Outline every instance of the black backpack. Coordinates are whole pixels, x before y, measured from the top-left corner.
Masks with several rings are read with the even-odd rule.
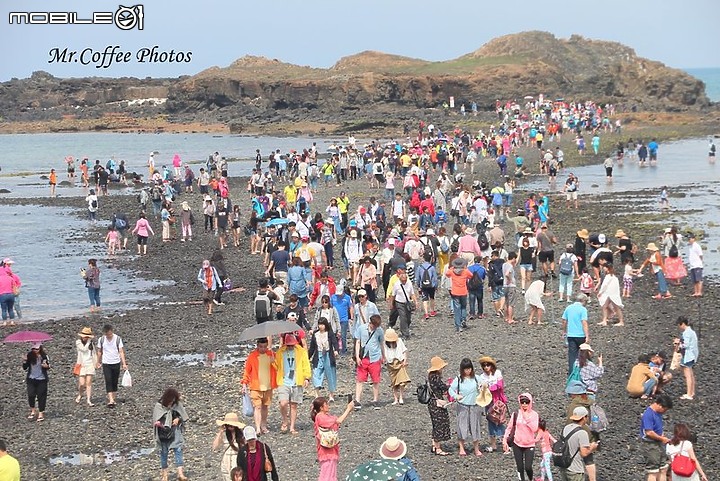
[[[429,267],[425,268],[421,277],[421,281],[420,286],[423,288],[431,288],[432,286],[432,282],[430,274],[429,276],[429,271],[432,266],[427,266]]]
[[[483,233],[478,236],[478,244],[481,250],[484,251],[488,249],[489,249],[490,245],[486,235]]]
[[[491,262],[490,265],[489,276],[492,286],[498,286],[503,285],[504,277],[502,271],[502,263],[497,263]]]
[[[431,390],[427,381],[425,383],[417,386],[417,390],[416,391],[419,404],[428,404],[432,398],[432,394]]]
[[[459,248],[459,237],[454,237],[450,246],[450,248],[451,252],[456,253],[458,252]]]
[[[478,291],[476,290],[481,290],[483,286],[483,280],[480,276],[480,270],[473,272],[473,276],[472,277],[468,282],[468,288],[471,290]]]
[[[579,448],[575,453],[571,455],[569,449],[568,441],[574,434],[582,429],[582,427],[577,427],[569,433],[567,437],[562,436],[552,445],[552,456],[554,465],[560,468],[565,469],[569,468],[573,460],[579,452]]]

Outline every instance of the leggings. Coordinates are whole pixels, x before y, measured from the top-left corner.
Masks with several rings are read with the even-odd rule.
[[[512,449],[517,468],[518,478],[521,481],[525,481],[526,474],[528,481],[533,481],[533,469],[532,467],[534,455],[534,447],[526,448],[520,447],[513,445]]]
[[[541,462],[541,468],[540,477],[542,481],[546,479],[549,481],[553,481],[553,477],[551,469],[552,452],[547,452],[543,454]]]
[[[27,390],[29,406],[30,408],[34,409],[36,404],[36,400],[37,398],[38,410],[41,413],[45,412],[47,398],[48,380],[40,380],[27,378]]]

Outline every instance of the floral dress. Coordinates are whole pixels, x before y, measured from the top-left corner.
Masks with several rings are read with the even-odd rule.
[[[437,372],[429,373],[428,380],[429,385],[432,395],[428,407],[432,425],[432,438],[436,441],[447,441],[451,439],[450,423],[450,419],[448,410],[437,406],[435,400],[446,400],[446,395],[448,391],[448,387]]]

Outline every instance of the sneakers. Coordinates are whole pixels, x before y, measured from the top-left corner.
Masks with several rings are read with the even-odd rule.
[[[378,401],[373,401],[371,404],[373,410],[380,410],[381,408]]]
[[[686,394],[685,394],[681,396],[680,399],[685,400],[694,400],[694,398]]]
[[[220,305],[220,303],[215,299],[212,300],[215,305]]]
[[[461,323],[462,328],[466,328],[468,327],[466,319],[465,321],[464,319]]]
[[[360,410],[362,409],[362,405],[359,401],[355,400],[354,401],[354,409],[356,410]]]
[[[433,311],[429,313],[430,317],[436,317],[437,313],[437,311]]]

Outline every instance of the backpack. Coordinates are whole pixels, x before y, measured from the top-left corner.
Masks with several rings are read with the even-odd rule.
[[[504,276],[502,272],[502,264],[498,263],[491,263],[490,266],[490,276],[489,276],[492,286],[498,286],[503,285],[504,281]]]
[[[421,282],[420,284],[422,288],[431,288],[432,286],[431,276],[429,275],[429,271],[432,266],[428,266],[426,269],[425,268],[421,277]]]
[[[596,432],[601,432],[607,430],[609,423],[604,409],[597,404],[590,405],[590,420],[589,427],[591,431]]]
[[[484,251],[488,249],[489,249],[490,245],[486,235],[482,234],[478,236],[478,244],[481,250]]]
[[[91,202],[91,206],[92,208],[96,208],[98,207],[98,203],[97,200],[92,200]]]
[[[570,455],[568,441],[574,434],[582,429],[582,427],[576,427],[569,433],[567,437],[561,435],[559,439],[553,444],[552,449],[553,464],[559,468],[565,469],[569,468],[573,460],[579,452],[579,448],[574,454]]]
[[[267,292],[263,293],[258,291],[254,299],[254,307],[255,315],[256,319],[267,319],[271,317],[271,301]]]
[[[446,253],[450,250],[450,246],[447,241],[447,238],[445,237],[444,236],[440,244],[440,248],[441,252]]]
[[[115,217],[115,228],[121,230],[126,228],[127,227],[127,223],[124,219]]]
[[[572,259],[572,254],[564,253],[560,258],[559,270],[560,274],[567,275],[571,275],[573,272],[574,263]]]
[[[498,399],[492,405],[486,416],[487,420],[497,425],[504,425],[507,421],[508,408],[506,403]]]
[[[472,277],[468,282],[468,287],[469,289],[474,291],[481,290],[483,286],[483,280],[480,275],[480,271],[478,270],[473,272],[473,276]]]
[[[676,258],[679,256],[679,252],[676,244],[674,243],[673,243],[668,252],[668,257],[672,258]]]
[[[679,476],[686,477],[691,477],[696,469],[696,462],[686,455],[682,454],[682,441],[680,447],[680,452],[676,454],[672,461],[671,466],[672,473]]]
[[[418,402],[421,404],[429,404],[432,397],[432,393],[427,380],[424,384],[418,385],[416,391]]]
[[[457,253],[459,249],[459,239],[458,237],[454,237],[452,242],[450,246],[450,249],[453,253]]]

